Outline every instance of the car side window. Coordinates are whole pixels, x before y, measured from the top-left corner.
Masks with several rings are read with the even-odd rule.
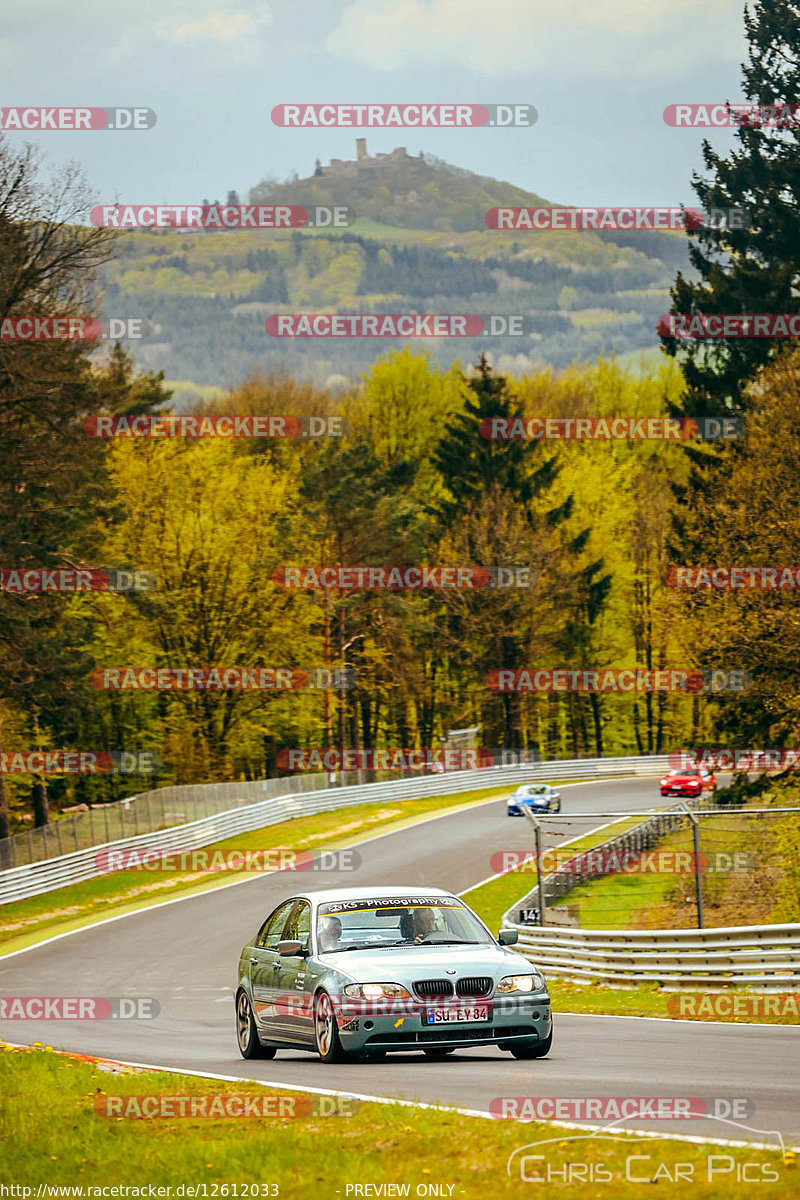
[[[297,901],[293,907],[283,933],[283,939],[288,940],[297,940],[306,945],[310,945],[311,910],[309,904],[304,901]]]
[[[259,934],[256,945],[261,948],[275,949],[283,934],[283,930],[290,912],[294,905],[295,901],[287,901],[281,905],[268,917]]]

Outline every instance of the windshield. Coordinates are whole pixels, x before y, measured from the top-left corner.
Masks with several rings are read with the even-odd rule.
[[[545,785],[529,786],[521,786],[516,793],[519,795],[530,795],[528,796],[545,795],[549,789]]]
[[[317,937],[320,952],[343,952],[348,950],[385,948],[397,946],[463,944],[489,944],[494,941],[471,912],[455,898],[431,898],[367,899],[356,901],[337,901],[320,904],[317,917]]]

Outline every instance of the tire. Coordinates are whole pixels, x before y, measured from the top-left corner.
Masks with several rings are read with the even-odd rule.
[[[552,1030],[550,1034],[545,1040],[528,1040],[512,1044],[509,1048],[513,1057],[517,1059],[537,1059],[545,1057],[551,1051],[552,1041]]]
[[[321,1061],[325,1063],[333,1063],[345,1061],[349,1057],[341,1046],[335,1014],[330,998],[326,991],[319,991],[314,998],[314,1031],[316,1047]]]
[[[456,1047],[439,1047],[441,1048],[434,1047],[430,1048],[425,1048],[423,1052],[426,1057],[435,1061],[444,1059],[454,1053]]]
[[[236,1022],[237,1040],[240,1053],[244,1059],[270,1059],[275,1057],[276,1047],[264,1046],[260,1043],[249,999],[245,991],[240,989],[236,1001]]]

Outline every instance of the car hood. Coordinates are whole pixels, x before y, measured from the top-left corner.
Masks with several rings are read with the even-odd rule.
[[[451,978],[455,979],[466,975],[481,974],[492,975],[495,981],[507,974],[523,974],[534,966],[514,951],[496,945],[486,944],[478,946],[405,947],[372,951],[366,950],[341,953],[328,953],[318,956],[318,961],[327,968],[340,971],[358,982],[385,981],[405,983],[410,980],[445,976],[448,968],[456,972]]]
[[[691,774],[673,776],[665,777],[665,784],[680,784],[682,785],[690,782],[695,783],[699,783],[702,781],[695,775]]]

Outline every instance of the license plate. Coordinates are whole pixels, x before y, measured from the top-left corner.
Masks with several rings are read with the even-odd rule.
[[[425,1024],[432,1025],[458,1023],[489,1022],[492,1016],[489,1005],[472,1005],[474,1006],[435,1008],[427,1008],[425,1015]]]

